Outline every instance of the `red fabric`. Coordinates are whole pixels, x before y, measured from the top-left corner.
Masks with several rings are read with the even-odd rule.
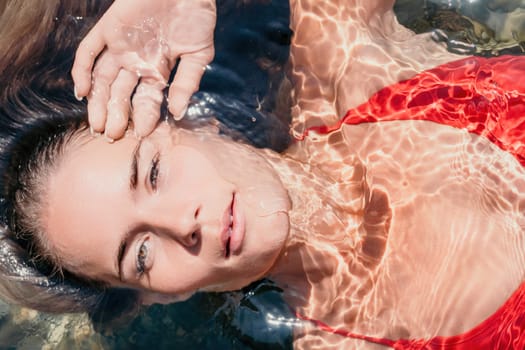
[[[504,150],[513,154],[525,167],[525,150],[522,144],[525,139],[522,134],[525,129],[525,56],[503,56],[492,58],[471,57],[443,65],[421,73],[413,78],[385,88],[374,95],[365,103],[349,111],[337,125],[310,128],[306,134],[310,131],[325,133],[339,129],[342,124],[358,124],[364,122],[403,120],[427,120],[460,128],[464,128],[474,133],[485,136]]]
[[[349,111],[337,125],[325,127],[315,127],[308,130],[324,133],[339,129],[342,124],[356,124],[367,122],[402,120],[426,120],[461,128],[486,137],[502,149],[512,154],[525,167],[525,56],[502,56],[492,58],[470,57],[423,72],[411,79],[386,87],[371,97],[369,101]],[[373,338],[348,332],[344,330],[331,328],[319,321],[310,320],[326,331],[385,345],[401,350],[416,349],[525,349],[525,281],[497,312],[468,332],[455,336],[416,340],[408,339],[394,340]]]

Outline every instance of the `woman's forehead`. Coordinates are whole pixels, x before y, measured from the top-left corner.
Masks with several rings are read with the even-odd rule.
[[[93,190],[104,188],[106,191],[110,191],[112,187],[118,188],[117,184],[126,179],[130,169],[133,151],[139,141],[129,136],[111,144],[100,137],[95,137],[84,142],[74,145],[64,153],[64,157],[59,163],[53,174],[50,174],[49,185],[50,192],[55,193],[62,193],[61,188],[72,192],[77,192],[83,188],[87,187]],[[105,192],[109,194],[112,192]]]
[[[129,194],[129,172],[132,153],[138,141],[132,138],[125,138],[112,144],[99,137],[72,146],[64,155],[63,159],[49,177],[47,201],[44,209],[45,237],[61,259],[74,265],[100,265],[106,269],[112,268],[111,257],[120,237],[117,233],[123,230],[122,224],[126,209],[132,203]]]

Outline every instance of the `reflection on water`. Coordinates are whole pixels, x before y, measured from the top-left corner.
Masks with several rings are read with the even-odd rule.
[[[243,292],[212,295],[198,294],[187,302],[168,306],[152,306],[120,329],[95,331],[86,316],[71,315],[50,316],[19,308],[0,305],[0,347],[24,349],[67,349],[74,348],[97,349],[150,348],[152,343],[163,348],[236,349],[291,348],[292,340],[291,327],[297,322],[283,300],[281,291],[271,282],[263,281],[247,288]],[[286,125],[288,116],[286,108],[280,109],[279,87],[288,53],[289,39],[287,1],[262,1],[251,4],[245,1],[225,0],[219,3],[216,58],[201,85],[202,90],[197,96],[203,103],[195,102],[196,114],[213,113],[226,124],[235,124],[239,114],[251,119],[255,126],[253,136],[259,136],[268,123],[282,121]],[[484,55],[502,52],[522,53],[525,36],[524,6],[521,1],[435,1],[398,0],[396,13],[402,22],[420,32],[439,27],[442,31],[438,38],[447,42],[451,50],[462,49]],[[273,140],[271,135],[260,144],[269,143],[278,149],[284,148],[288,141]],[[329,141],[336,147],[336,136]]]
[[[478,1],[456,0],[399,0],[395,3],[400,22],[419,33],[439,28],[436,34],[436,39],[446,42],[451,51],[466,54],[490,55],[507,54],[525,54],[525,3],[521,0],[488,0]],[[413,6],[416,2],[421,6]]]

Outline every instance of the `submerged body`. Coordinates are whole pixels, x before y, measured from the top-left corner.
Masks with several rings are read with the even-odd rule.
[[[480,328],[472,329],[497,311],[520,286],[523,280],[525,249],[522,212],[524,177],[520,132],[525,86],[517,77],[525,68],[525,61],[519,58],[504,57],[500,59],[465,59],[427,71],[409,80],[383,89],[364,104],[348,112],[341,122],[331,128],[313,128],[303,142],[310,162],[321,168],[325,176],[339,182],[325,184],[325,200],[316,216],[309,213],[302,218],[310,231],[321,222],[333,222],[348,213],[346,196],[362,191],[362,208],[354,207],[351,211],[365,214],[354,216],[353,230],[326,226],[308,239],[300,258],[314,273],[296,278],[308,292],[305,299],[298,299],[288,278],[282,278],[291,299],[300,306],[298,313],[303,317],[322,321],[327,328],[314,330],[323,341],[309,333],[299,343],[310,349],[314,344],[347,347],[359,345],[339,335],[348,332],[355,338],[367,336],[385,340],[381,343],[404,348],[455,346],[491,348],[509,342],[508,333],[512,327],[523,328],[519,321],[523,310],[514,308],[521,303],[521,292]],[[339,330],[329,341],[325,332]],[[415,339],[407,342],[390,343],[386,340]],[[432,340],[436,336],[456,336],[460,337]],[[512,341],[522,339],[518,330]],[[327,144],[333,152],[326,152]],[[334,165],[345,163],[343,168]]]
[[[523,58],[461,59],[430,43],[429,35],[412,35],[397,23],[387,3],[354,3],[354,9],[362,9],[360,17],[327,5],[309,6],[307,2],[299,1],[291,5],[301,8],[300,16],[292,16],[292,26],[311,22],[293,39],[292,56],[296,103],[293,129],[299,136],[307,134],[290,152],[312,171],[317,170],[321,179],[315,189],[322,197],[308,209],[304,198],[292,199],[293,206],[303,203],[291,218],[291,238],[296,234],[297,254],[283,257],[284,265],[294,265],[294,259],[303,262],[304,272],[291,279],[286,272],[275,278],[286,286],[285,293],[302,315],[358,334],[393,339],[430,339],[436,336],[453,336],[469,331],[498,310],[522,283],[524,274],[525,244],[523,234],[523,194],[525,175],[522,165],[520,121],[524,112],[525,83],[522,78],[525,65]],[[308,334],[295,343],[310,348],[314,345],[350,347],[354,341],[337,336],[327,342]],[[313,32],[337,33],[316,42],[317,50],[306,44]],[[327,65],[326,57],[316,55],[331,39],[333,58]],[[312,179],[296,181],[296,187],[311,187]],[[294,282],[304,293],[294,293]],[[503,329],[495,340],[509,330]]]

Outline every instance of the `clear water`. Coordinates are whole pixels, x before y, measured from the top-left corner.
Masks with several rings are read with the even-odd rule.
[[[35,349],[67,349],[74,348],[97,349],[149,349],[153,343],[159,348],[204,349],[288,349],[292,347],[291,327],[295,321],[290,310],[283,300],[281,291],[271,281],[262,281],[246,288],[243,292],[212,295],[197,295],[185,303],[163,306],[153,306],[121,328],[94,330],[85,317],[73,315],[55,316],[39,314],[28,310],[0,305],[0,348]],[[233,123],[240,113],[252,118],[263,118],[268,112],[285,121],[287,117],[286,102],[277,90],[289,52],[288,8],[287,1],[279,1],[246,3],[242,1],[221,1],[217,32],[216,59],[204,79],[197,97],[205,101],[205,105],[227,123]],[[493,55],[502,52],[522,54],[525,37],[524,7],[521,1],[431,1],[401,0],[396,3],[398,19],[418,32],[441,27],[439,38],[447,43],[451,51]],[[221,104],[214,102],[213,96],[220,97]]]

